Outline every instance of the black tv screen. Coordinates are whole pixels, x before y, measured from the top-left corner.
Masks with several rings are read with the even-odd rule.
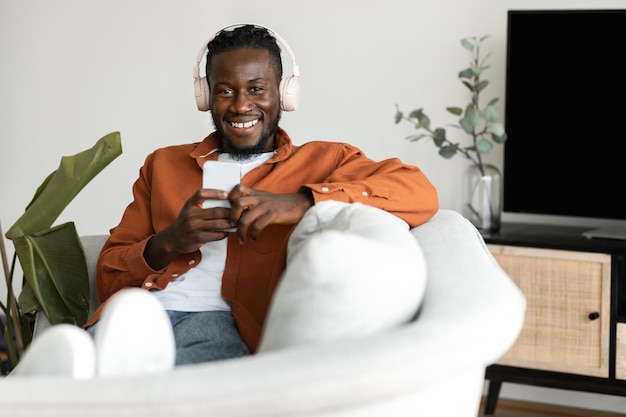
[[[626,138],[626,68],[623,64],[626,47],[626,10],[513,10],[508,12],[507,52],[504,118],[508,139],[504,146],[503,183],[503,212],[626,220],[626,200],[622,192],[626,189],[626,154],[621,150]]]

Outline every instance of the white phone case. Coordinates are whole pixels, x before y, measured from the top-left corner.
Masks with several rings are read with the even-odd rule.
[[[203,166],[203,188],[208,189],[217,189],[229,192],[238,184],[240,183],[241,177],[241,166],[237,163],[233,162],[211,161],[206,161]],[[230,207],[230,204],[228,200],[215,200],[209,199],[204,201],[203,208],[220,207]]]

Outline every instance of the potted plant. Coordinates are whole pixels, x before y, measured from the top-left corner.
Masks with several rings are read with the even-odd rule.
[[[406,138],[411,141],[417,141],[424,138],[430,138],[439,149],[438,153],[447,160],[459,153],[472,162],[466,173],[464,188],[464,214],[475,226],[484,231],[497,231],[500,226],[501,202],[501,175],[496,167],[483,161],[483,156],[491,151],[494,145],[505,143],[507,136],[503,125],[499,120],[499,115],[496,105],[498,98],[491,99],[485,107],[480,108],[480,94],[490,82],[480,77],[490,66],[485,63],[490,54],[481,59],[480,50],[483,42],[488,36],[480,37],[469,37],[461,40],[461,45],[471,53],[471,59],[469,67],[459,72],[458,77],[471,93],[470,101],[464,108],[452,106],[445,108],[448,112],[460,118],[457,123],[448,126],[459,130],[470,136],[469,144],[462,144],[449,138],[445,127],[431,128],[430,119],[420,107],[405,115],[396,104],[395,124],[405,121],[413,124],[418,132]]]
[[[0,249],[7,286],[7,304],[0,303],[0,308],[6,317],[2,333],[6,348],[9,372],[16,365],[23,351],[28,345],[32,336],[28,318],[33,316],[36,311],[43,310],[51,324],[68,323],[80,326],[86,322],[89,309],[89,289],[88,274],[85,257],[78,233],[72,221],[52,227],[53,223],[72,200],[94,177],[122,152],[120,132],[112,132],[99,139],[93,147],[75,155],[62,157],[59,168],[50,174],[39,187],[24,213],[6,233],[6,237],[14,242],[15,253],[9,270],[4,241],[0,238]],[[24,273],[24,282],[17,301],[12,291],[13,275],[17,258]]]

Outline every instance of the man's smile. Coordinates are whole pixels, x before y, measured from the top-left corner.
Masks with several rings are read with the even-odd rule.
[[[229,122],[232,127],[235,128],[248,128],[253,126],[257,124],[259,120],[260,119],[255,119],[250,121],[241,123],[235,122]]]

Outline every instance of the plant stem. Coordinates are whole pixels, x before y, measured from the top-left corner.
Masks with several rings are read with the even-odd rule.
[[[472,105],[476,111],[479,111],[479,89],[478,89],[480,82],[480,71],[475,71],[473,78]],[[480,42],[477,42],[475,48],[473,52],[473,63],[476,69],[480,65],[479,61],[480,51]],[[476,164],[480,170],[481,176],[485,175],[481,154],[478,150],[476,152],[477,163]],[[477,149],[477,142],[478,138],[485,132],[477,133],[475,126],[472,129],[472,136],[474,148]]]
[[[24,348],[21,330],[20,319],[17,303],[13,290],[12,281],[12,275],[13,267],[9,273],[8,261],[6,253],[6,249],[4,243],[4,235],[0,223],[0,249],[7,288],[7,307],[2,309],[6,312],[7,321],[6,326],[7,330],[5,334],[5,340],[12,368],[17,364],[17,359],[14,354],[12,355],[9,353],[14,353],[13,348],[13,338],[15,338],[15,344],[20,357],[23,356]]]

